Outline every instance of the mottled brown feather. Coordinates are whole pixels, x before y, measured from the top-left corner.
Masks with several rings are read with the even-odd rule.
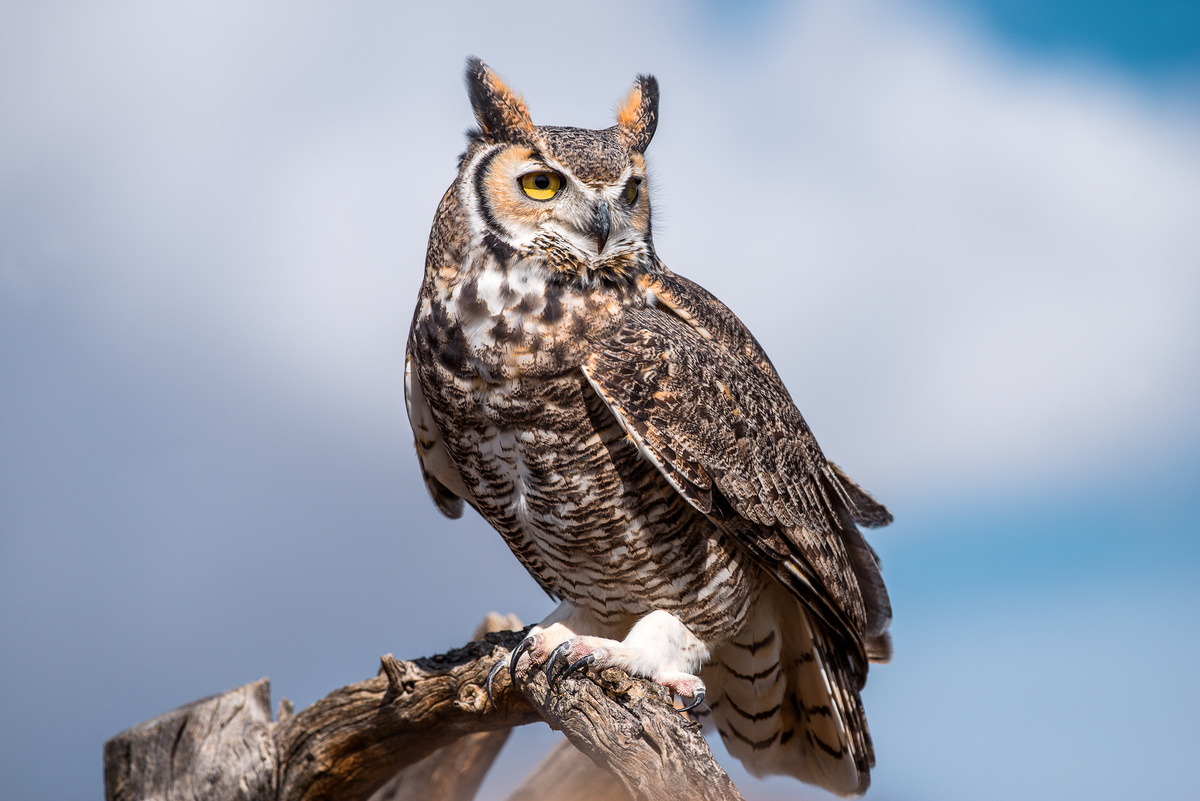
[[[756,529],[734,526],[736,536],[752,536],[763,527],[778,527],[802,564],[812,570],[829,599],[860,641],[877,632],[882,582],[869,581],[873,609],[869,611],[857,576],[862,571],[870,581],[879,571],[857,554],[861,538],[850,519],[841,515],[836,485],[839,480],[760,347],[736,317],[710,295],[684,298],[694,285],[673,277],[653,276],[646,280],[656,285],[669,285],[676,305],[687,310],[690,320],[657,308],[629,309],[622,329],[587,358],[582,369],[631,430],[636,431],[659,462],[687,481],[680,489],[688,499],[715,485],[736,513],[757,525]],[[778,574],[784,569],[780,563],[767,565]],[[847,544],[857,552],[853,560],[847,551]],[[753,552],[759,549],[758,543],[746,542]]]

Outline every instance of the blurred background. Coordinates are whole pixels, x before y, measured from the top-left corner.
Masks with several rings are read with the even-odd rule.
[[[895,605],[895,662],[874,669],[864,696],[879,757],[870,799],[1183,799],[1196,797],[1200,582],[1200,6],[1193,1],[953,0],[478,5],[310,2],[53,2],[0,4],[0,797],[17,800],[101,798],[103,740],[145,718],[264,676],[299,707],[376,671],[380,653],[416,658],[460,645],[490,608],[536,622],[553,607],[480,518],[441,519],[421,486],[403,403],[402,360],[430,223],[473,121],[461,78],[465,55],[478,54],[526,96],[537,123],[605,127],[637,72],[655,73],[662,87],[660,126],[650,152],[659,254],[726,301],[762,340],[828,454],[893,510],[897,523],[873,534]],[[543,725],[513,736],[482,797],[502,798],[554,739]],[[791,780],[750,778],[715,747],[748,799],[828,798]]]

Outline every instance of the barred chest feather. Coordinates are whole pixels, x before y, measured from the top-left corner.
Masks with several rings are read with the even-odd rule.
[[[634,285],[579,288],[554,281],[540,264],[520,261],[507,264],[481,253],[468,270],[443,270],[425,287],[410,339],[426,399],[473,506],[504,536],[515,554],[548,592],[589,609],[616,632],[652,609],[677,610],[697,635],[729,636],[748,609],[757,572],[741,552],[668,484],[654,465],[646,461],[578,369],[586,354],[620,328],[627,306],[647,303]]]

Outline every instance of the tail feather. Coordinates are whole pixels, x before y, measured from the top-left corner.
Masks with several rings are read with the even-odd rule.
[[[711,663],[703,671],[714,724],[731,755],[739,759],[753,775],[787,774],[844,796],[860,795],[868,788],[874,755],[859,694],[855,658],[836,646],[821,624],[795,599],[779,586],[766,588],[745,628],[734,639],[715,650]]]
[[[770,616],[755,614],[739,636],[716,652],[704,676],[716,727],[731,754],[738,757],[750,772],[759,776],[779,772],[775,768],[775,752],[784,733],[782,722],[788,684],[781,657],[782,637]]]

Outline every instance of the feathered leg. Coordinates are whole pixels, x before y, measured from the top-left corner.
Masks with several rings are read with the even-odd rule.
[[[709,647],[694,635],[675,615],[658,609],[642,617],[621,641],[593,636],[576,636],[562,642],[551,655],[546,665],[548,675],[560,679],[580,668],[602,669],[616,667],[664,686],[681,696],[695,699],[689,709],[704,699],[706,690],[703,682],[696,673],[709,656]],[[564,659],[565,672],[556,676],[553,671]]]

